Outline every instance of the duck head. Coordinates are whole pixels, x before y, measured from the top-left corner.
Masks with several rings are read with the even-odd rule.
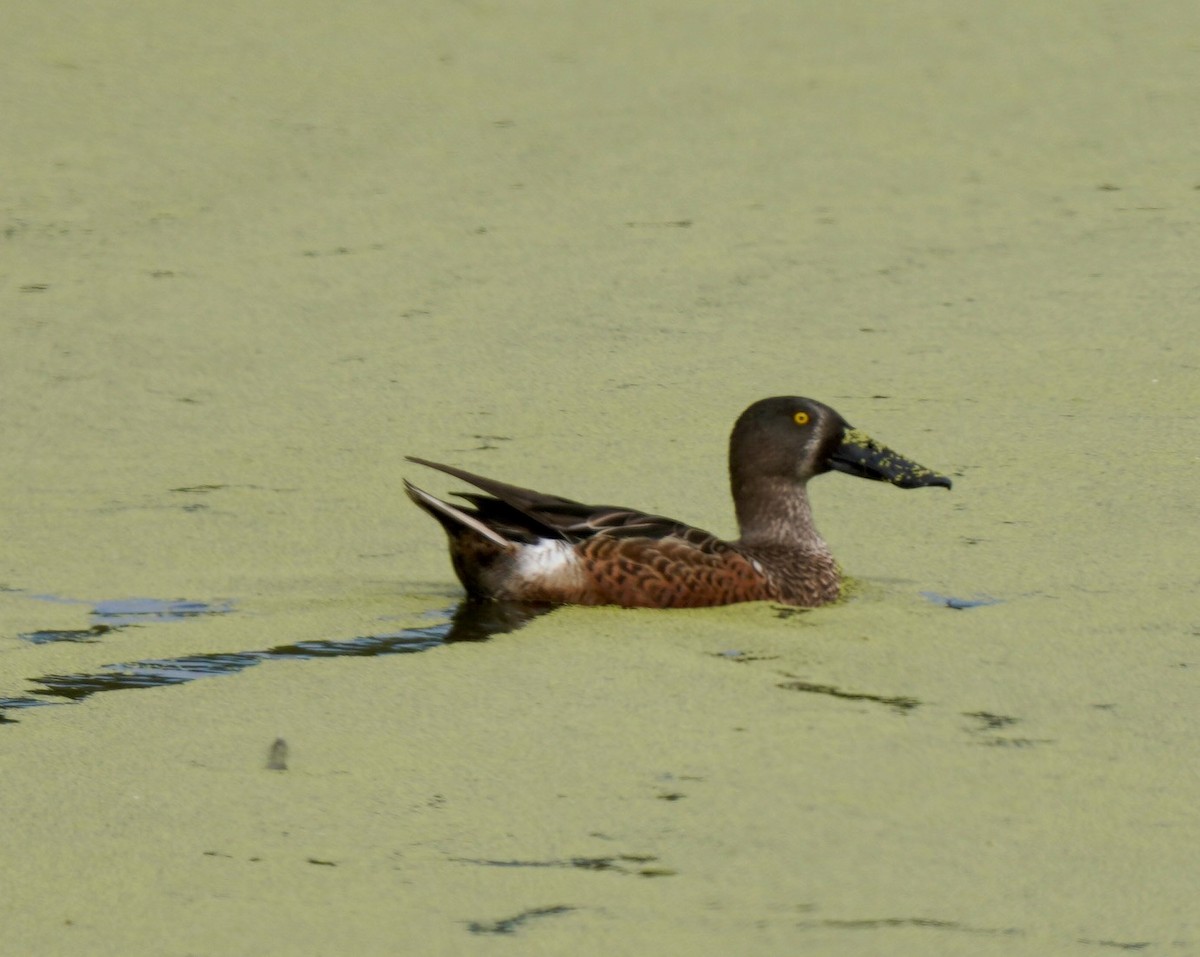
[[[932,486],[951,488],[951,479],[895,452],[849,424],[840,414],[825,404],[804,397],[775,397],[758,401],[745,410],[735,424],[730,442],[730,471],[735,489],[757,481],[783,480],[802,485],[815,476],[833,470],[863,478],[887,482],[905,489]]]

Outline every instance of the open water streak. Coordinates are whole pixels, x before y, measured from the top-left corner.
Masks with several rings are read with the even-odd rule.
[[[5,712],[48,705],[79,702],[99,692],[178,685],[200,678],[235,674],[267,660],[342,657],[366,657],[419,652],[450,643],[486,640],[494,635],[515,630],[533,618],[552,610],[552,606],[518,603],[465,601],[446,611],[447,620],[428,626],[344,639],[309,641],[235,653],[201,653],[171,658],[141,660],[110,664],[95,673],[49,674],[30,679],[42,687],[34,689],[31,696],[0,698],[0,723],[15,723]],[[95,603],[91,612],[92,624],[88,629],[34,631],[19,636],[37,645],[58,641],[95,642],[107,634],[133,624],[171,621],[233,612],[232,602],[214,603],[138,599]],[[41,599],[77,603],[71,599],[37,596]]]

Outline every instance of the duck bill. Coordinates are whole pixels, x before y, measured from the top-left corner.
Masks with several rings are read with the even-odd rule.
[[[871,480],[886,481],[904,489],[932,486],[951,488],[951,481],[948,477],[918,464],[881,444],[862,431],[847,426],[839,445],[833,452],[830,459],[832,468],[844,473]]]

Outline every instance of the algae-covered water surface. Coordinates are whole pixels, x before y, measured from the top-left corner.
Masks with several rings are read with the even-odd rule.
[[[969,10],[939,2],[605,7],[279,4],[136,7],[63,1],[11,9],[1,69],[17,98],[3,143],[0,475],[0,793],[7,888],[0,915],[9,949],[42,954],[564,953],[951,954],[1189,953],[1200,948],[1197,630],[1195,253],[1197,227],[1195,10],[1174,0],[1115,10],[1082,3]],[[864,432],[955,479],[951,495],[923,496],[830,474],[811,483],[816,522],[851,581],[845,601],[806,612],[762,602],[688,611],[567,608],[450,630],[461,595],[440,529],[402,495],[410,454],[581,501],[623,504],[733,536],[725,441],[739,411],[771,394],[826,401]]]

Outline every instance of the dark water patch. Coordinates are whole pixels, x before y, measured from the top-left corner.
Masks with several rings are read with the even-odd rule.
[[[676,228],[688,228],[693,225],[693,221],[688,219],[682,219],[680,220],[646,221],[626,221],[625,226],[632,228],[657,227]]]
[[[906,713],[915,709],[920,703],[918,699],[901,696],[884,696],[870,693],[846,691],[835,686],[818,684],[797,679],[778,684],[779,688],[826,695],[846,700],[865,701],[888,705],[900,713]]]
[[[42,687],[33,694],[79,701],[103,691],[160,687],[184,683],[195,679],[235,674],[266,660],[369,656],[423,651],[445,643],[451,624],[447,622],[442,625],[344,640],[309,641],[257,651],[199,654],[163,659],[150,659],[104,666],[104,671],[91,674],[48,675],[35,679]]]
[[[667,868],[649,866],[658,859],[652,855],[622,855],[591,857],[582,856],[563,859],[536,860],[502,859],[451,858],[452,861],[501,868],[560,868],[602,871],[643,876],[665,876],[676,872]]]
[[[781,619],[786,620],[800,615],[804,615],[811,611],[811,609],[792,606],[772,606],[771,610],[775,613],[775,617]]]
[[[34,644],[45,644],[57,642],[97,643],[98,637],[113,630],[113,626],[105,625],[94,625],[89,629],[43,630],[18,634],[18,638]]]
[[[478,934],[512,934],[530,920],[548,916],[561,915],[576,909],[572,907],[563,905],[554,905],[529,909],[513,916],[494,921],[470,921],[467,926],[471,933]]]
[[[369,657],[393,654],[418,652],[447,643],[447,637],[453,623],[446,622],[438,625],[354,638],[304,641],[276,647],[257,653],[259,660],[292,658],[303,659],[338,657]]]
[[[1016,936],[1026,933],[1018,928],[998,928],[976,927],[965,925],[955,921],[919,917],[905,918],[840,919],[809,920],[800,922],[797,926],[804,928],[824,928],[854,930],[881,930],[903,928],[914,928],[956,932],[984,936]]]
[[[991,747],[1027,748],[1039,745],[1054,743],[1054,739],[1041,739],[998,734],[1002,729],[1009,728],[1018,723],[1018,718],[982,711],[961,713],[965,716],[981,723],[978,727],[967,729],[968,733],[978,736],[978,743]]]
[[[60,697],[73,701],[80,701],[94,694],[105,691],[160,687],[184,683],[198,678],[237,673],[259,662],[270,652],[246,652],[225,654],[201,654],[168,659],[153,659],[102,666],[107,670],[92,674],[82,673],[62,675],[48,675],[33,679],[44,687],[33,692],[48,697]]]
[[[275,739],[269,750],[266,765],[266,770],[281,771],[286,771],[288,768],[288,760],[289,748],[285,739],[280,737]]]
[[[60,703],[53,701],[29,697],[2,697],[0,701],[0,724],[9,723],[16,723],[16,719],[6,716],[5,710],[20,710],[50,705]]]
[[[167,600],[150,598],[135,598],[94,601],[49,594],[36,594],[29,597],[42,601],[64,604],[90,606],[91,633],[98,634],[134,625],[181,621],[211,615],[228,614],[235,609],[232,601],[209,602],[184,599]],[[48,636],[56,634],[66,636],[85,634],[84,631],[66,631],[46,630],[28,634]],[[58,640],[87,640],[79,637],[45,638],[36,643]],[[20,636],[32,640],[27,634]]]
[[[186,600],[168,600],[136,598],[101,601],[94,604],[91,614],[94,623],[117,627],[129,625],[177,621],[211,615],[227,614],[233,611],[233,603],[228,601],[215,603]]]
[[[346,639],[301,642],[245,652],[200,654],[109,664],[96,673],[55,674],[29,679],[42,686],[33,690],[34,697],[0,699],[0,722],[12,723],[15,719],[4,717],[4,711],[54,703],[79,702],[99,692],[170,686],[201,678],[235,674],[264,661],[287,659],[310,659],[336,657],[366,657],[418,652],[450,643],[488,640],[493,635],[515,630],[533,618],[549,612],[554,606],[517,603],[464,601],[453,611],[450,620],[436,625]]]
[[[759,661],[765,661],[776,660],[781,656],[775,655],[759,655],[749,652],[733,649],[723,651],[709,653],[710,656],[729,661],[740,663],[745,663]]]
[[[921,596],[932,603],[955,610],[964,610],[989,606],[1002,603],[1003,599],[994,598],[986,596],[970,599],[942,595],[936,592],[922,591]]]
[[[976,712],[962,713],[964,717],[972,718],[980,722],[982,726],[975,730],[986,731],[994,731],[1017,723],[1018,719],[1014,717],[995,714],[984,711]]]
[[[554,610],[556,605],[540,602],[496,601],[483,601],[465,600],[454,610],[450,625],[450,630],[445,639],[446,643],[487,640],[493,636],[517,630],[529,622]]]

